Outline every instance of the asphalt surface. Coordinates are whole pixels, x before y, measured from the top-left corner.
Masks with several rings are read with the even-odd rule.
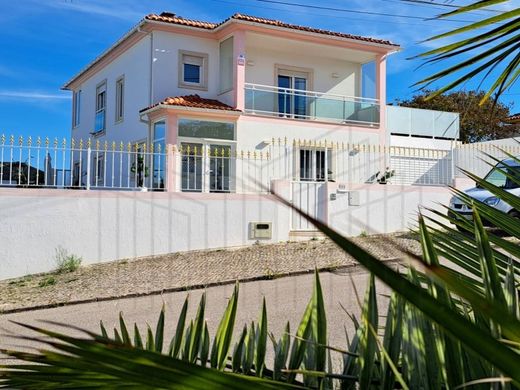
[[[163,303],[166,307],[166,316],[165,343],[167,344],[173,335],[178,315],[187,294],[190,298],[188,318],[194,318],[199,300],[203,290],[195,290],[188,292],[178,292],[159,295],[82,304],[2,315],[0,319],[0,346],[6,349],[15,345],[24,349],[39,346],[35,343],[12,339],[8,334],[27,335],[31,332],[9,322],[13,320],[24,323],[42,325],[42,321],[52,321],[74,325],[90,330],[99,331],[99,321],[102,319],[107,328],[111,328],[118,323],[118,314],[122,311],[128,325],[136,322],[144,332],[147,323],[154,327]],[[235,327],[235,342],[244,324],[248,324],[258,319],[263,296],[266,298],[269,330],[278,338],[289,320],[291,327],[291,332],[295,331],[312,292],[314,276],[310,274],[272,280],[248,282],[240,285],[239,304]],[[321,280],[327,312],[329,345],[346,349],[345,328],[351,336],[354,330],[354,326],[342,307],[359,317],[360,309],[356,295],[356,290],[362,302],[369,276],[359,266],[345,271],[335,273],[325,272],[321,274]],[[206,317],[210,334],[214,335],[227,301],[233,290],[233,284],[207,288]],[[379,311],[382,315],[386,310],[388,289],[379,282],[377,286]],[[47,328],[57,329],[54,325],[45,324]],[[70,334],[75,334],[73,330],[66,330]],[[380,318],[380,324],[384,323],[384,318]]]

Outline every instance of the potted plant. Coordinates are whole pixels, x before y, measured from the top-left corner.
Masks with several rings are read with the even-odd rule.
[[[136,174],[136,181],[137,187],[143,189],[141,190],[146,191],[146,189],[144,186],[144,179],[148,177],[149,177],[149,167],[145,165],[144,156],[140,154],[139,153],[136,160],[132,165],[130,169],[131,173]]]

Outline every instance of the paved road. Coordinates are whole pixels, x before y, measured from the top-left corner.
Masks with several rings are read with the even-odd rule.
[[[165,294],[161,296],[151,296],[68,306],[56,308],[4,315],[0,319],[0,326],[3,334],[10,331],[27,333],[8,321],[14,320],[26,323],[36,323],[40,320],[48,320],[77,325],[87,329],[97,331],[100,318],[108,326],[115,326],[119,312],[123,311],[125,318],[130,322],[136,322],[142,329],[148,322],[154,326],[163,302],[166,306],[167,341],[173,335],[175,323],[186,294],[185,292]],[[296,329],[312,291],[313,275],[292,276],[274,280],[243,283],[240,287],[239,306],[235,331],[242,330],[242,325],[258,318],[262,297],[266,297],[268,312],[269,328],[278,338],[288,320],[291,324],[291,330]],[[353,313],[359,315],[360,311],[354,290],[356,289],[362,301],[368,277],[361,268],[356,267],[347,272],[337,273],[322,273],[321,279],[327,311],[330,345],[346,348],[344,326],[352,333],[354,327],[338,302]],[[228,298],[233,290],[232,284],[207,289],[207,310],[206,315],[210,334],[214,334]],[[194,317],[202,290],[190,291],[190,307],[189,316]],[[3,348],[14,341],[10,339],[2,337],[0,343]],[[386,298],[381,298],[380,303],[380,312],[386,309]],[[379,284],[378,293],[388,294],[388,289]],[[19,340],[16,345],[21,345]]]

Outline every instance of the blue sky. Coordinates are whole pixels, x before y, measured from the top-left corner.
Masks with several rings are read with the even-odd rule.
[[[313,9],[268,3],[258,0],[69,0],[0,0],[0,23],[2,31],[0,38],[0,133],[40,136],[65,137],[69,135],[71,101],[69,92],[59,90],[61,86],[84,66],[130,29],[145,15],[152,12],[171,11],[188,18],[212,21],[220,21],[237,11],[264,17],[280,19],[289,22],[350,33],[389,39],[403,46],[403,51],[390,57],[388,65],[388,102],[413,96],[414,89],[411,85],[436,69],[431,67],[416,68],[422,62],[406,58],[432,47],[432,43],[420,43],[430,36],[463,25],[458,22],[425,21],[413,18],[366,15],[338,11]],[[432,17],[446,8],[428,5],[411,5],[399,0],[286,0],[295,3],[416,17]],[[513,104],[512,112],[520,112],[520,90],[518,84],[507,92],[502,101]],[[498,7],[510,9],[520,6],[520,0],[514,0]],[[477,13],[459,18],[470,21],[489,14]],[[465,85],[468,89],[478,87],[478,79]]]

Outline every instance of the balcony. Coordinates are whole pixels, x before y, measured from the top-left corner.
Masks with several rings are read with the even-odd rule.
[[[380,121],[380,108],[379,101],[375,99],[347,96],[312,91],[245,83],[245,112],[249,114],[309,121],[317,121],[341,124],[368,126],[378,126]]]

